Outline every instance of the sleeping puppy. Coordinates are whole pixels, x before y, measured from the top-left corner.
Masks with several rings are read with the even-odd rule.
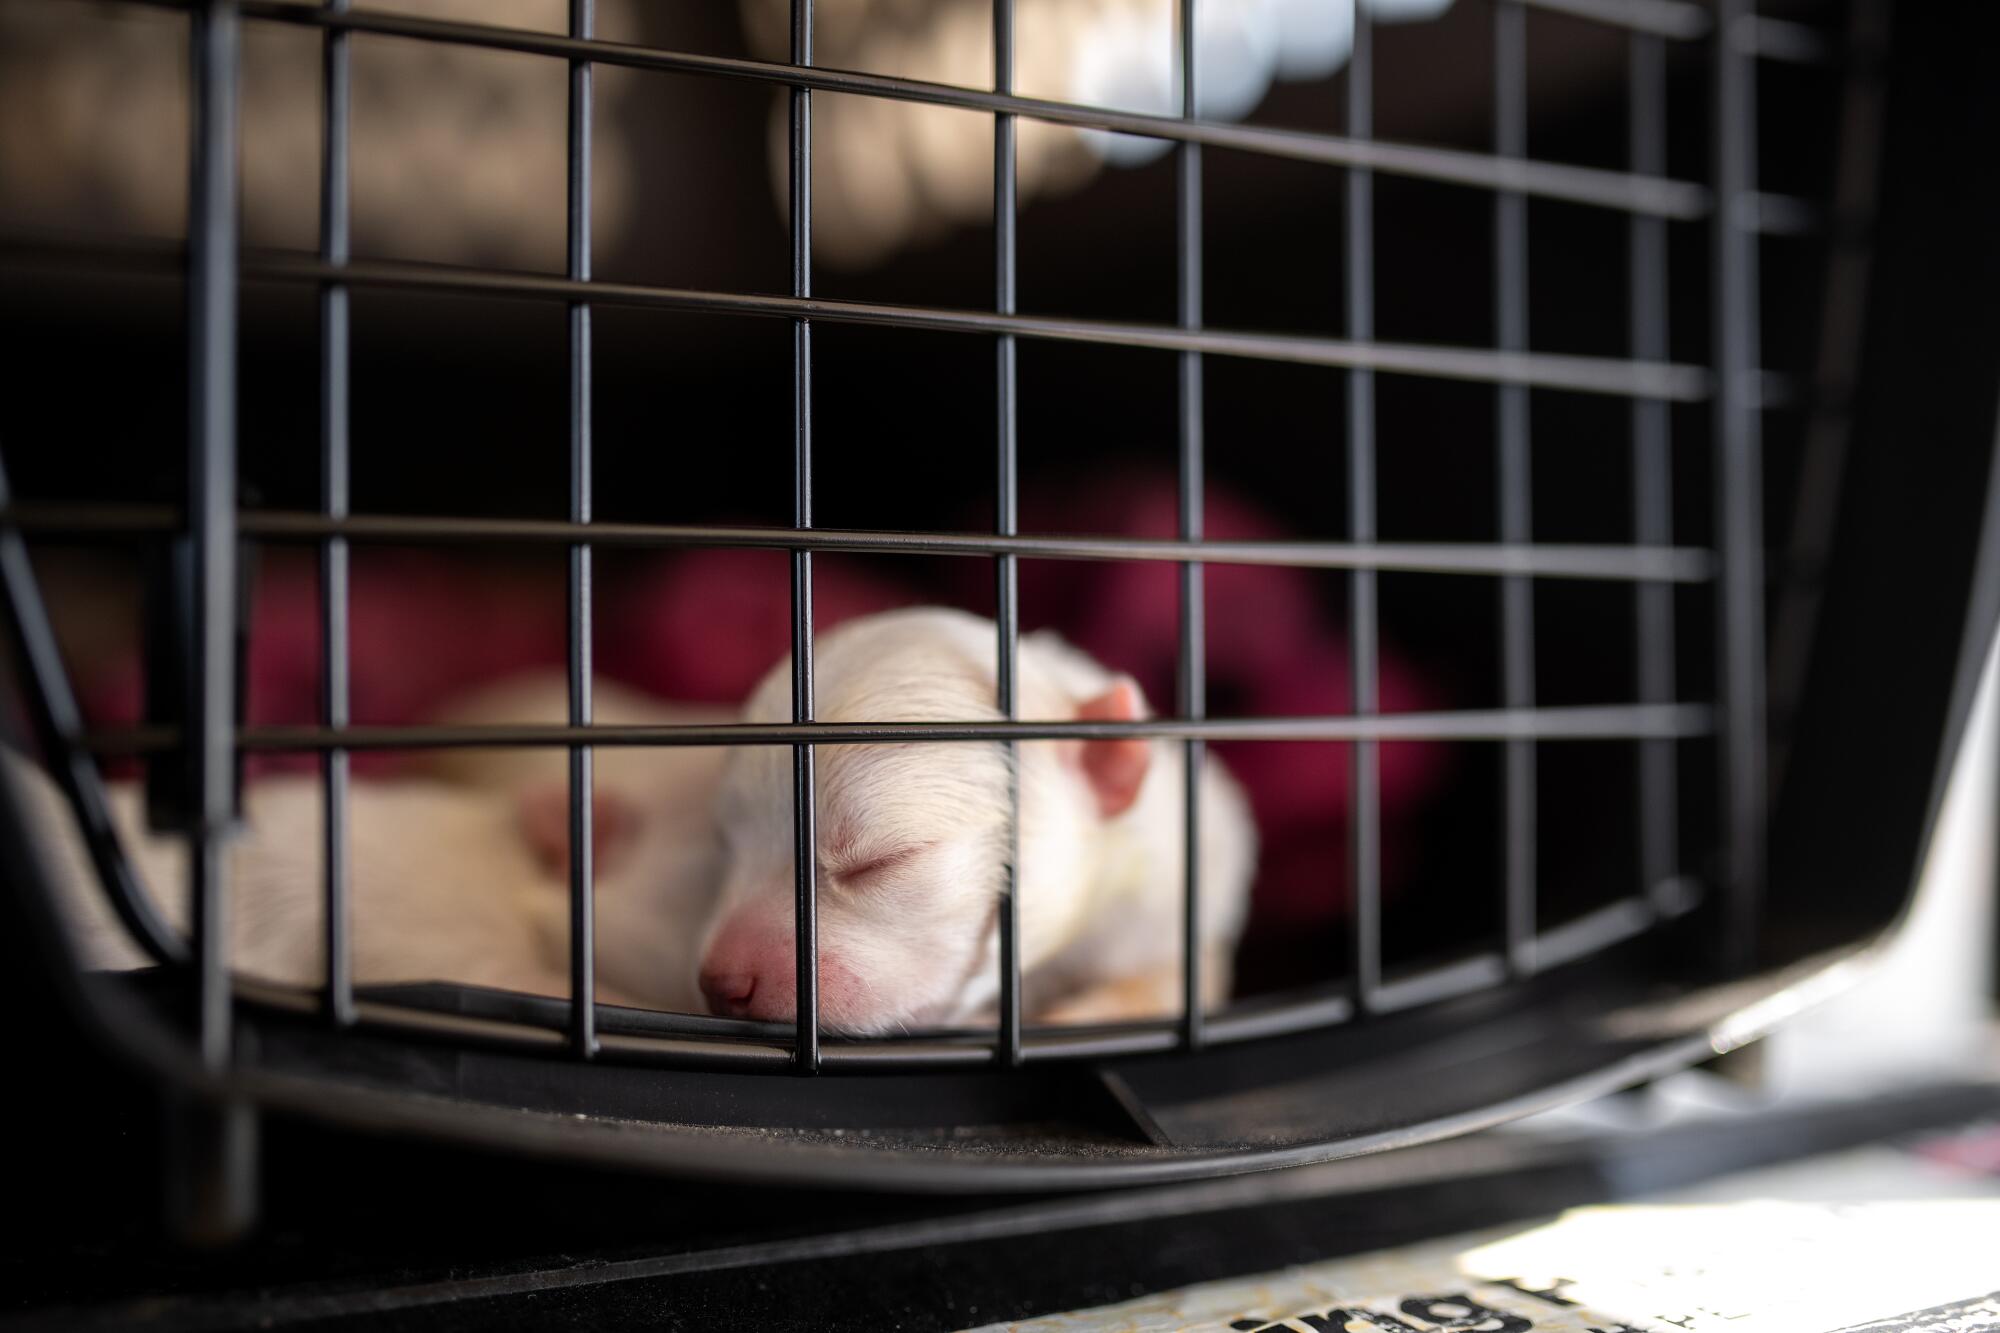
[[[418,779],[352,781],[349,798],[351,939],[356,984],[440,979],[565,997],[569,990],[568,751],[464,748],[417,755]],[[594,810],[598,1001],[697,1012],[696,945],[712,902],[718,853],[710,810],[721,754],[717,749],[603,749],[597,752]],[[323,796],[318,778],[271,776],[248,786],[242,824],[230,842],[231,961],[239,972],[269,981],[316,987],[324,981]],[[30,804],[30,818],[48,837],[68,917],[75,925],[88,967],[126,969],[147,963],[113,915],[80,843],[66,802],[45,774],[17,755],[1,755]],[[120,782],[108,788],[116,827],[140,879],[178,930],[188,929],[184,840],[146,830],[140,790]],[[560,672],[520,677],[464,697],[435,720],[456,723],[560,722],[567,718],[567,687]],[[607,724],[715,721],[730,715],[668,706],[614,686],[598,686],[595,715]]]
[[[712,909],[721,856],[711,809],[725,751],[720,748],[603,746],[594,750],[592,818],[597,972],[601,1000],[617,994],[658,1009],[700,1013],[704,1003],[694,981],[702,925]],[[513,813],[516,834],[532,854],[546,883],[562,898],[569,881],[569,751],[559,747],[508,749],[469,747],[428,752],[416,758],[420,771],[456,786],[488,793]],[[568,720],[568,687],[560,670],[514,676],[457,699],[432,720],[455,725],[558,724]],[[733,710],[666,702],[598,678],[593,684],[593,721],[601,725],[632,726],[707,724],[737,720]]]
[[[744,746],[730,750],[600,747],[596,803],[599,1000],[785,1021],[794,1014],[789,746]],[[819,748],[821,1015],[829,1029],[868,1034],[910,1024],[990,1019],[998,996],[997,909],[1005,872],[1008,774],[1002,746],[907,744]],[[564,750],[477,750],[433,756],[427,780],[352,784],[352,892],[356,982],[440,979],[555,995],[567,994],[567,762]],[[1023,1012],[1040,1021],[1103,1021],[1175,1013],[1180,1002],[1181,748],[1163,741],[1026,741],[1019,746]],[[820,639],[817,690],[824,720],[966,721],[995,718],[991,623],[958,612],[914,609],[858,620]],[[252,786],[231,856],[232,962],[243,973],[311,986],[322,980],[321,793],[316,779],[278,776]],[[1203,774],[1201,939],[1205,1003],[1223,999],[1254,860],[1254,834],[1242,793],[1211,758]],[[1139,689],[1047,633],[1022,639],[1019,701],[1024,718],[1136,720],[1146,715]],[[93,966],[141,966],[93,881],[64,803],[46,776],[16,758],[14,768],[58,850],[66,895]],[[136,788],[113,786],[116,821],[141,875],[177,926],[186,924],[184,850],[179,839],[145,833]],[[464,698],[441,721],[558,722],[566,716],[566,688],[553,672]],[[598,685],[596,716],[603,723],[713,722],[718,716]],[[749,721],[789,718],[789,663],[780,663],[754,695]]]
[[[927,744],[821,745],[817,750],[819,991],[821,1020],[828,1029],[865,1035],[913,1025],[991,1019],[998,998],[998,913],[1007,858],[1008,768],[1002,745]],[[1161,740],[1127,739],[1020,743],[1019,908],[1024,1014],[1043,1021],[1104,1021],[1178,1013],[1181,993],[1183,850],[1181,747]],[[725,856],[720,898],[703,942],[700,985],[713,1012],[776,1021],[795,1015],[792,751],[786,746],[745,746],[730,752],[716,807]],[[994,623],[956,611],[920,608],[857,619],[826,634],[816,645],[817,718],[823,721],[971,721],[996,719]],[[1205,1004],[1224,1000],[1255,859],[1255,834],[1242,791],[1211,757],[1202,773],[1200,956]],[[1140,690],[1049,633],[1021,639],[1018,714],[1027,719],[1136,721],[1148,715]],[[750,722],[790,721],[790,661],[769,673],[745,708]]]

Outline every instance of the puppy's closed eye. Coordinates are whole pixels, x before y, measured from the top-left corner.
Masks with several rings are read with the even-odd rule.
[[[833,876],[847,884],[866,885],[881,880],[892,872],[906,867],[930,850],[934,844],[914,844],[876,854],[871,854],[832,867]]]

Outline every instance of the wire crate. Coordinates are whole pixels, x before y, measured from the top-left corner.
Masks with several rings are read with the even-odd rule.
[[[1060,1188],[1168,1178],[1324,1159],[1448,1134],[1651,1076],[1743,1041],[1842,976],[1903,899],[1969,690],[1968,655],[1989,631],[1990,356],[1931,399],[1959,446],[1919,482],[1890,465],[1889,403],[1923,347],[1921,314],[1862,309],[1881,252],[1912,285],[1949,281],[1911,258],[1879,152],[1891,22],[1870,0],[1772,18],[1743,0],[1490,0],[1491,148],[1477,152],[1375,138],[1374,24],[1358,10],[1338,134],[1203,117],[1196,2],[1178,5],[1176,115],[1118,111],[1018,94],[1014,0],[993,0],[991,88],[817,65],[812,0],[791,0],[789,59],[763,60],[601,40],[591,0],[571,0],[566,34],[295,0],[195,0],[184,5],[193,66],[186,245],[107,245],[22,233],[0,249],[9,270],[184,281],[189,408],[183,505],[50,504],[0,491],[0,574],[27,712],[121,922],[159,966],[131,977],[81,973],[67,958],[22,810],[4,802],[18,899],[82,1028],[177,1088],[190,1109],[182,1166],[209,1230],[246,1211],[249,1121],[260,1108],[543,1153],[701,1174],[932,1190]],[[1024,1024],[1016,886],[1000,896],[998,1026],[853,1040],[823,1030],[817,986],[816,753],[822,746],[1136,737],[1169,739],[1184,752],[1184,1002],[1177,1018],[1080,1030]],[[593,754],[610,746],[786,746],[793,762],[797,1020],[791,1026],[624,1009],[595,1002]],[[378,749],[551,747],[569,754],[571,999],[353,982],[347,855],[351,757]],[[362,258],[351,243],[351,45],[365,39],[506,52],[561,65],[568,75],[566,263],[561,274]],[[568,353],[567,519],[367,513],[351,491],[355,294],[510,300],[564,312]],[[777,322],[790,329],[792,521],[770,526],[599,520],[594,488],[593,335],[601,313],[632,309]],[[605,282],[592,271],[595,76],[610,69],[775,90],[786,100],[789,290]],[[566,553],[569,717],[563,725],[409,727],[355,723],[350,692],[350,552],[380,546],[496,546]],[[1350,767],[1352,918],[1341,984],[1205,1010],[1201,1002],[1198,779],[1211,742],[1343,742]],[[998,518],[989,532],[820,527],[815,516],[815,330],[852,326],[921,331],[990,343],[997,433],[987,442]],[[984,308],[814,294],[814,100],[833,94],[990,116],[993,148],[992,301]],[[774,725],[620,726],[593,723],[595,556],[608,550],[715,547],[786,552],[791,573],[792,721]],[[814,559],[829,552],[940,556],[992,564],[999,722],[824,722],[813,708]],[[1175,359],[1179,529],[1171,539],[1031,535],[1020,524],[1020,349],[1046,345],[1142,349]],[[1019,131],[1026,123],[1147,138],[1171,145],[1175,228],[1172,320],[1090,318],[1021,308]],[[1500,926],[1479,949],[1392,968],[1383,961],[1380,746],[1400,741],[1461,741],[1499,754]],[[1178,579],[1177,695],[1167,716],[1134,724],[1021,718],[1019,562],[1037,559],[1171,563]],[[1342,540],[1216,541],[1204,535],[1205,373],[1217,359],[1314,367],[1345,378]],[[1205,320],[1204,154],[1306,163],[1341,175],[1339,335],[1256,332]],[[313,753],[324,781],[326,976],[315,992],[230,977],[224,863],[246,754]],[[1214,717],[1207,709],[1204,571],[1221,564],[1330,570],[1343,578],[1353,707],[1335,716]],[[58,541],[181,551],[162,603],[182,703],[168,726],[87,728],[28,548]],[[250,249],[237,230],[240,30],[249,22],[315,33],[323,51],[317,251]],[[1385,540],[1378,520],[1379,380],[1469,384],[1492,395],[1494,540]],[[1385,179],[1445,185],[1492,228],[1491,339],[1457,347],[1378,338],[1376,186]],[[240,304],[247,289],[310,293],[318,313],[318,507],[258,508],[239,487]],[[1609,741],[1636,747],[1634,880],[1598,909],[1553,927],[1538,914],[1538,757],[1550,746]],[[1391,713],[1379,699],[1383,574],[1484,580],[1499,605],[1495,706]],[[1537,541],[1530,402],[1544,392],[1622,403],[1631,471],[1629,542],[1592,545]],[[1605,27],[1625,41],[1626,162],[1613,169],[1531,156],[1527,22],[1542,11]],[[321,718],[312,726],[252,726],[241,717],[246,550],[306,546],[320,562]],[[1623,221],[1626,346],[1592,357],[1538,351],[1530,330],[1529,205],[1568,205]],[[1537,589],[1570,579],[1630,590],[1632,697],[1587,707],[1538,702]],[[137,880],[110,830],[101,762],[136,757],[175,773],[192,874],[192,932],[182,938]],[[1826,201],[1761,188],[1758,81],[1770,65],[1816,69],[1844,88],[1837,183]],[[1759,257],[1766,246],[1817,247],[1829,333],[1805,377],[1765,369]],[[1706,179],[1669,175],[1669,71],[1699,68],[1713,124]],[[1914,796],[1872,807],[1826,759],[1861,707],[1871,764]],[[1675,459],[1707,438],[1713,540],[1675,532]],[[1765,459],[1765,416],[1790,411],[1805,442],[1794,470]],[[1905,628],[1892,650],[1855,651],[1865,626],[1892,608]],[[1688,320],[1684,304],[1707,316],[1700,358],[1673,359]],[[1686,681],[1689,647],[1714,649],[1714,690]],[[1699,287],[1667,255],[1689,244],[1705,259]],[[1894,651],[1896,698],[1866,682]],[[1902,605],[1896,580],[1924,580],[1936,597]],[[1846,565],[1872,536],[1878,564],[1857,575]]]

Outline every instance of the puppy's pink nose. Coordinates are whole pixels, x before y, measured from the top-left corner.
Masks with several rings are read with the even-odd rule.
[[[759,981],[753,972],[718,972],[704,968],[700,977],[700,987],[713,1014],[739,1017],[748,1015]]]
[[[789,922],[743,914],[725,922],[710,945],[701,967],[699,982],[712,1014],[770,1021],[790,1020],[795,1014],[796,982],[795,954]]]

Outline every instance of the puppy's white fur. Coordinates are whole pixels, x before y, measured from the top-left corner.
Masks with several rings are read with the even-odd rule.
[[[721,748],[604,746],[594,749],[593,786],[600,839],[596,867],[596,955],[601,998],[622,995],[662,1009],[699,1012],[703,1004],[696,983],[697,946],[714,898],[721,856],[711,808],[725,753]],[[493,749],[479,747],[433,751],[420,758],[423,771],[455,784],[492,793],[510,803],[547,876],[567,886],[568,752],[563,748]],[[568,720],[568,685],[561,672],[532,672],[504,680],[457,699],[434,720],[454,725],[557,724]],[[664,701],[599,678],[592,683],[593,723],[611,726],[693,725],[735,721],[736,711]],[[545,830],[552,810],[561,828],[552,842]]]
[[[513,827],[513,812],[500,801],[426,782],[354,783],[349,800],[353,975],[358,984],[441,979],[555,995],[567,993],[567,970],[559,907]],[[237,971],[268,981],[307,986],[324,981],[321,789],[316,779],[280,775],[251,785],[246,797],[243,826],[228,843],[229,958]],[[66,802],[46,775],[16,755],[5,759],[14,788],[25,799],[83,962],[92,968],[129,969],[147,962],[115,917],[87,858]],[[175,928],[188,929],[186,842],[146,830],[140,791],[132,784],[114,783],[108,790],[114,825],[141,884]]]
[[[567,819],[567,750],[466,748],[426,753],[417,762],[422,778],[391,781],[355,780],[350,787],[350,891],[354,977],[358,984],[437,979],[561,996],[569,993],[567,858],[534,837],[532,814],[546,808]],[[699,1010],[696,945],[713,897],[719,855],[710,809],[722,752],[702,748],[606,749],[597,752],[598,808],[621,812],[617,852],[599,858],[596,895],[598,1000],[664,1009]],[[324,979],[323,808],[318,779],[280,775],[251,784],[229,859],[232,966],[246,975],[289,984],[317,985]],[[112,914],[85,856],[66,803],[45,774],[15,755],[6,758],[53,853],[66,908],[89,967],[125,969],[147,961]],[[184,840],[146,831],[140,792],[129,784],[110,784],[109,797],[120,838],[143,883],[176,928],[188,928]],[[462,698],[434,720],[453,723],[555,723],[567,719],[567,684],[558,672],[518,677]],[[599,684],[594,713],[600,723],[626,725],[723,720],[730,714],[667,705],[615,686]]]
[[[705,818],[725,752],[720,748],[603,746],[593,751],[596,788],[621,795],[649,793],[676,808],[693,807]],[[424,772],[450,782],[514,795],[567,782],[568,752],[560,747],[521,748],[456,747],[424,752],[416,760]],[[560,671],[533,671],[509,677],[456,698],[428,720],[448,725],[565,724],[568,720],[568,685]],[[739,715],[736,709],[668,702],[599,677],[592,683],[592,721],[607,727],[732,723]]]
[[[996,744],[824,745],[816,749],[821,1015],[827,1026],[861,1033],[991,1013],[998,995],[997,909],[1004,886],[1009,776],[1004,748]],[[1045,741],[1018,745],[1020,943],[1026,1012],[1043,1018],[1104,1019],[1170,1012],[1177,1006],[1182,940],[1183,835],[1181,746],[1143,741],[1144,777],[1127,809],[1106,816],[1083,761],[1089,742]],[[914,609],[858,619],[821,637],[816,650],[816,716],[823,721],[959,721],[995,719],[995,626],[988,620],[944,609]],[[706,969],[755,966],[765,998],[747,1001],[754,1017],[782,1017],[789,1012],[793,898],[792,751],[763,745],[734,750],[725,770],[716,810],[727,854],[722,894],[706,945]],[[1226,996],[1230,955],[1241,928],[1255,857],[1255,832],[1241,790],[1211,757],[1202,772],[1200,949],[1207,1002]],[[1024,636],[1019,653],[1019,716],[1066,721],[1114,689],[1138,690],[1051,633]],[[751,723],[791,720],[788,660],[768,674],[745,708]],[[746,965],[744,947],[781,953]]]

